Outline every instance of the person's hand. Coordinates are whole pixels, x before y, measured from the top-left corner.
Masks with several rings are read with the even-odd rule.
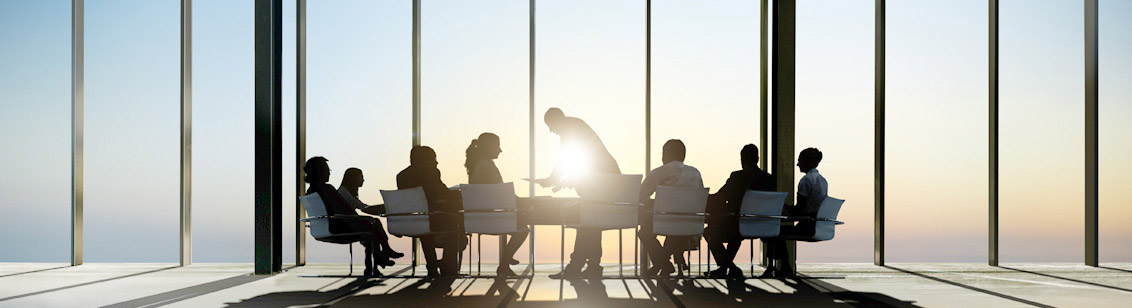
[[[558,191],[562,189],[562,187],[560,186],[555,186],[552,188],[552,192],[555,193],[559,192]]]
[[[540,179],[536,179],[531,182],[533,182],[540,185],[540,187],[545,188],[550,187],[554,185],[549,178],[544,178]]]

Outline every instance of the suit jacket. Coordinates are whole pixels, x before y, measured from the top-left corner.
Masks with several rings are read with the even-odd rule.
[[[741,208],[743,198],[747,190],[768,191],[776,191],[776,178],[772,175],[757,167],[749,168],[732,172],[725,185],[709,198],[708,212],[712,214],[723,214],[727,213],[738,214]],[[738,219],[726,219],[723,221],[737,223]],[[730,216],[729,217],[736,218],[736,216]]]
[[[411,165],[396,175],[397,189],[405,189],[417,187],[421,187],[424,191],[428,205],[430,211],[437,211],[453,213],[457,213],[462,207],[460,203],[461,199],[459,192],[450,190],[442,181],[440,172],[436,167],[428,168]],[[446,215],[430,215],[430,223],[432,231],[447,231],[461,229],[462,218]]]

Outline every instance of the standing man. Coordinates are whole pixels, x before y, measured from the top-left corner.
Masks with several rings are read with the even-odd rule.
[[[579,118],[565,116],[560,108],[549,108],[544,116],[544,120],[550,131],[560,137],[560,159],[549,177],[532,181],[543,187],[553,187],[554,192],[564,188],[575,188],[586,181],[590,174],[598,173],[613,174],[621,174],[618,165],[601,140],[589,125]],[[576,235],[574,250],[571,254],[571,261],[562,272],[549,276],[556,279],[581,276],[600,277],[602,273],[600,263],[602,234],[600,229],[578,228]],[[582,265],[588,265],[583,273]]]

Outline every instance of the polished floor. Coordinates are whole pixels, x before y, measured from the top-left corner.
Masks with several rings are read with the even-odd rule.
[[[558,270],[558,264],[537,265],[533,278],[507,279],[473,278],[427,281],[411,278],[360,279],[352,278],[309,278],[302,275],[346,274],[346,264],[315,264],[292,268],[283,273],[270,276],[249,275],[251,264],[197,264],[183,268],[170,264],[89,264],[71,268],[62,264],[0,263],[0,307],[477,307],[753,307],[1045,307],[1132,307],[1132,263],[1110,264],[1097,268],[1071,264],[1011,264],[1000,267],[970,264],[895,264],[883,268],[869,264],[801,264],[799,270],[809,278],[796,280],[742,280],[686,279],[655,280],[627,279],[553,280],[546,276]],[[411,271],[405,266],[386,268],[386,274],[408,275]],[[617,265],[606,266],[606,275],[618,275]],[[483,264],[484,273],[493,272],[494,265]],[[513,268],[530,273],[531,268],[517,265]]]

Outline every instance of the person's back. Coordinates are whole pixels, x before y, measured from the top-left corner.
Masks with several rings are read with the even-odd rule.
[[[808,171],[799,181],[797,193],[800,196],[804,196],[798,206],[799,215],[814,217],[816,216],[821,204],[827,196],[828,192],[828,184],[825,178],[819,172],[816,168]]]

